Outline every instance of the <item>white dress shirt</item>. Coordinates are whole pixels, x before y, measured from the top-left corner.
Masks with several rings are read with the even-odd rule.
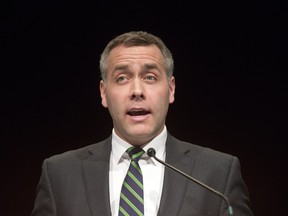
[[[111,208],[112,216],[118,216],[120,198],[120,194],[123,182],[129,167],[130,163],[130,158],[126,150],[133,145],[131,145],[122,139],[117,135],[113,128],[112,135],[112,149],[110,159],[109,182],[110,204]],[[144,198],[144,215],[156,216],[159,208],[163,184],[164,174],[164,166],[158,162],[154,159],[149,157],[146,153],[140,158],[139,163],[141,168],[143,176]],[[156,155],[160,160],[165,160],[165,145],[167,137],[167,131],[165,126],[163,131],[143,148],[145,153],[149,148],[153,147],[156,151]]]

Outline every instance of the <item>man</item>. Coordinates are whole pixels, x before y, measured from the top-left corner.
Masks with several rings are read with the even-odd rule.
[[[121,204],[123,197],[122,187],[131,160],[126,151],[131,146],[141,147],[146,153],[149,148],[155,148],[156,156],[222,193],[227,196],[236,216],[252,216],[247,188],[241,176],[239,160],[234,156],[178,140],[169,133],[165,124],[166,115],[170,104],[174,102],[175,86],[175,79],[173,75],[174,65],[172,55],[160,38],[145,32],[127,32],[113,39],[105,48],[100,58],[100,68],[102,79],[100,83],[100,89],[103,107],[108,108],[113,121],[112,135],[103,141],[80,149],[53,156],[44,161],[32,216],[94,216],[125,215],[127,210]],[[149,216],[197,216],[204,215],[217,216],[228,215],[227,203],[217,195],[173,171],[168,169],[146,154],[141,153],[140,161],[133,163],[142,173],[143,198],[139,198],[144,206],[144,215]],[[135,207],[127,198],[123,204]]]

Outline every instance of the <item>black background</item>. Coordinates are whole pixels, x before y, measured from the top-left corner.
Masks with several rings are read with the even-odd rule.
[[[249,189],[254,214],[259,216],[286,215],[287,169],[286,148],[287,98],[287,6],[279,1],[220,2],[184,1],[169,2],[131,1],[120,2],[104,1],[91,2],[35,1],[2,1],[1,6],[1,133],[1,215],[30,215],[33,205],[43,159],[49,156],[97,142],[110,135],[112,127],[111,120],[107,110],[102,107],[99,94],[99,57],[106,44],[116,35],[131,30],[142,30],[150,32],[161,37],[173,53],[175,62],[176,92],[176,102],[171,105],[167,120],[168,131],[178,138],[235,155],[241,160],[243,176]]]

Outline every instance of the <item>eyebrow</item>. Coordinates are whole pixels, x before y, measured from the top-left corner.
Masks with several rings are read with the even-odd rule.
[[[156,69],[160,71],[160,69],[157,64],[153,64],[155,63],[151,64],[143,64],[145,65],[141,68],[145,70],[150,69]]]
[[[158,65],[153,63],[151,64],[148,63],[141,66],[141,73],[146,72],[147,72],[147,70],[155,69],[160,72],[160,69]],[[116,65],[113,71],[113,73],[117,72],[117,71],[121,72],[119,71],[130,71],[129,66],[128,64],[119,64],[121,65]]]
[[[115,67],[113,71],[114,71],[114,72],[118,70],[125,70],[130,67],[127,65],[118,65],[116,66]]]
[[[151,64],[147,63],[149,64],[145,64],[142,66],[141,67],[142,72],[143,70],[145,71],[151,69],[155,69],[160,70],[160,69],[157,64],[151,63],[153,64]],[[120,70],[127,70],[129,67],[129,65],[125,65],[127,64],[123,65],[119,65],[115,66],[114,70],[113,70],[114,72]]]

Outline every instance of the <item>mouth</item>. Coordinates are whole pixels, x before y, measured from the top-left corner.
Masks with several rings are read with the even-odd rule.
[[[133,110],[129,110],[127,113],[128,115],[133,116],[144,116],[149,114],[151,113],[147,110],[143,109],[131,109]]]

